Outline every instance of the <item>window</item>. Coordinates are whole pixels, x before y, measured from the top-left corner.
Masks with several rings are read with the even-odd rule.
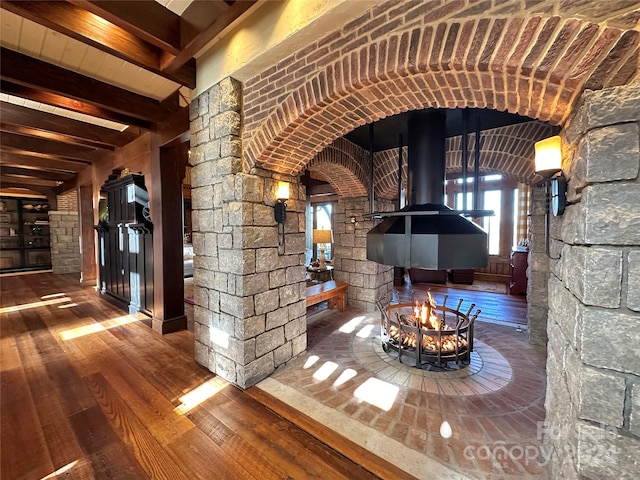
[[[482,197],[483,205],[483,209],[495,211],[493,216],[483,217],[483,227],[488,234],[489,252],[490,255],[500,255],[500,238],[501,216],[501,212],[502,190],[489,190],[483,192]]]
[[[333,203],[320,203],[318,204],[312,204],[312,208],[313,226],[311,230],[307,232],[308,237],[311,238],[313,229],[333,230],[332,220]],[[325,255],[327,259],[332,259],[332,244],[325,244]],[[313,249],[312,258],[319,258],[320,254],[320,250],[318,244],[313,244]]]

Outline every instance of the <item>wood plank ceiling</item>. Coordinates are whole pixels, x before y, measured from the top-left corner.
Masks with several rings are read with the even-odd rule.
[[[85,169],[107,157],[110,152],[131,142],[155,125],[167,121],[187,105],[191,89],[195,88],[196,53],[219,37],[260,1],[212,0],[201,1],[173,0],[102,1],[95,0],[41,1],[36,2],[1,0],[0,5],[0,190],[27,189],[40,194],[62,193],[75,186],[77,176]]]

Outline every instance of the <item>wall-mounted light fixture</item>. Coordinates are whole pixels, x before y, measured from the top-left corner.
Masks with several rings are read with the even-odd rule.
[[[286,210],[287,204],[286,202],[289,198],[289,183],[285,181],[279,181],[277,184],[276,195],[277,201],[275,205],[274,211],[274,215],[275,219],[279,226],[281,225],[282,231],[281,229],[280,245],[284,244],[284,237],[285,229],[284,224],[286,220]]]
[[[313,243],[319,244],[320,251],[319,266],[321,270],[326,268],[325,244],[333,242],[332,230],[313,229]]]
[[[545,189],[545,215],[546,219],[545,242],[545,251],[549,257],[549,216],[552,211],[554,216],[559,216],[563,214],[567,204],[566,195],[567,181],[562,171],[561,136],[554,136],[535,143],[535,173],[544,179],[539,185],[544,185]]]

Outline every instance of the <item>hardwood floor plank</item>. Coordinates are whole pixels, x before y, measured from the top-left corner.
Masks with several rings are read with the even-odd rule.
[[[306,437],[304,442],[292,439],[289,429],[294,427],[273,412],[266,409],[235,387],[231,387],[220,392],[219,397],[226,396],[232,402],[220,404],[218,408],[226,415],[220,419],[235,431],[241,431],[240,435],[257,449],[271,458],[277,459],[279,467],[283,469],[296,478],[306,478],[310,479],[323,478],[341,479],[354,478],[365,478],[353,476],[357,471],[353,468],[350,477],[343,476],[336,467],[345,458],[333,456],[330,463],[326,462],[322,453],[324,445],[316,439],[305,433]],[[299,462],[302,457],[304,462]]]
[[[287,477],[287,473],[276,465],[273,465],[269,457],[264,455],[256,450],[253,446],[227,427],[213,415],[203,408],[197,408],[188,414],[189,417],[199,429],[224,450],[229,456],[242,459],[245,464],[245,468],[249,470],[254,477],[261,479],[281,479]]]
[[[53,468],[37,413],[31,398],[27,381],[21,369],[14,369],[0,372],[1,407],[0,412],[0,462],[0,478],[14,479],[41,478],[52,472]]]
[[[218,378],[195,362],[193,333],[182,331],[162,336],[102,299],[89,287],[79,285],[77,276],[44,273],[17,277],[0,282],[0,308],[19,307],[16,311],[0,311],[0,365],[1,479],[38,480],[57,471],[58,477],[73,479],[134,479],[159,478],[276,480],[281,479],[368,479],[376,477],[251,398],[243,391]],[[204,384],[213,389],[214,394],[184,414],[178,408],[186,395]],[[63,303],[46,304],[47,296],[59,294],[68,297]]]
[[[128,407],[124,399],[120,397],[101,374],[95,374],[85,379],[109,423],[120,439],[129,449],[140,465],[150,478],[188,479],[188,477],[179,469],[177,465],[166,457],[161,446],[142,423]]]

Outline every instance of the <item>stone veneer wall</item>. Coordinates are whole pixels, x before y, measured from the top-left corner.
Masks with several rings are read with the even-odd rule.
[[[545,251],[545,192],[543,187],[533,187],[531,193],[530,210],[531,214],[530,225],[530,234],[532,239],[529,250],[527,275],[528,279],[527,288],[527,314],[529,342],[533,344],[545,345],[547,341],[548,295],[549,273],[549,258]],[[554,225],[560,221],[552,217],[550,220]]]
[[[631,479],[640,478],[640,287],[640,85],[585,92],[583,101],[565,131],[565,161],[569,160],[569,199],[577,204],[569,207],[562,218],[561,238],[564,243],[559,261],[553,261],[549,283],[548,357],[547,361],[548,385],[546,396],[547,419],[542,431],[545,435],[546,451],[551,453],[551,478],[588,479],[604,478]]]
[[[53,272],[56,274],[76,273],[81,271],[81,259],[79,238],[80,234],[79,216],[77,211],[49,211],[51,261]]]
[[[375,310],[375,300],[385,298],[391,291],[393,287],[393,268],[370,261],[366,259],[366,234],[374,225],[373,220],[363,218],[362,214],[369,212],[369,201],[367,197],[341,199],[335,206],[333,223],[334,231],[335,266],[334,277],[337,281],[343,281],[350,284],[348,292],[348,305],[357,309],[371,312]],[[378,201],[376,205],[376,211],[386,211],[393,210],[393,206],[390,202]]]
[[[256,169],[248,173],[242,173],[241,114],[241,85],[235,80],[227,78],[199,96],[190,104],[193,245],[194,249],[194,327],[196,360],[213,372],[243,388],[251,386],[306,350],[306,317],[304,256],[305,242],[304,189],[295,177],[285,177]],[[287,203],[286,237],[284,245],[279,245],[278,227],[274,219],[276,181],[281,179],[291,182],[290,199]]]

